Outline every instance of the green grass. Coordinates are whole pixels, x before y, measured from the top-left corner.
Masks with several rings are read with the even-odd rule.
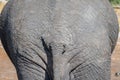
[[[110,1],[112,5],[117,6],[119,5],[120,7],[120,0],[108,0]]]

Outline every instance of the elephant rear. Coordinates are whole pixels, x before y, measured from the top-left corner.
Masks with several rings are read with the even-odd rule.
[[[110,60],[111,54],[115,46],[118,34],[118,24],[116,16],[108,0],[75,0],[41,0],[37,1],[27,0],[10,0],[2,13],[2,42],[6,51],[16,68],[19,80],[110,80]]]

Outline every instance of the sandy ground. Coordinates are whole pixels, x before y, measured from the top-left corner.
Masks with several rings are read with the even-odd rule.
[[[7,2],[2,0],[0,0],[0,12],[1,12],[4,6]]]
[[[2,47],[1,45],[0,48],[0,80],[17,80],[17,78],[15,69],[7,56],[3,48]]]
[[[112,55],[112,59],[111,57],[112,61],[111,66],[111,80],[120,80],[120,76],[115,76],[116,71],[117,72],[120,72],[120,37],[119,37],[116,47]]]

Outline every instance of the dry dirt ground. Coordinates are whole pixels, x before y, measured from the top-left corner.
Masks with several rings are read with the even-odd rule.
[[[0,80],[17,80],[17,78],[15,69],[7,56],[3,48],[2,47],[1,45],[0,48]]]
[[[111,80],[120,80],[120,76],[116,76],[115,74],[116,72],[120,72],[120,37],[119,37],[116,47],[112,55],[112,59],[111,57],[112,61],[111,66]]]
[[[3,48],[2,47],[0,43],[0,80],[17,80],[16,72],[14,67],[7,56]],[[115,76],[116,71],[117,72],[120,72],[120,36],[116,46],[115,51],[113,53],[112,57],[111,72],[111,80],[120,80],[120,76]],[[115,10],[118,15],[118,20],[120,24],[120,9],[115,9]],[[5,5],[0,3],[0,13],[2,9],[1,8]]]

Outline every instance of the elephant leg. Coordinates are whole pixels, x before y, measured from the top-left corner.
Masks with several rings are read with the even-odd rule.
[[[110,54],[106,52],[106,53],[102,51],[101,52],[97,49],[93,48],[95,49],[90,49],[90,46],[89,49],[84,50],[76,56],[70,61],[71,65],[70,78],[70,80],[110,80],[110,65],[111,61]]]
[[[107,60],[106,62],[102,62],[98,63],[94,62],[87,64],[81,65],[71,73],[71,80],[110,80],[110,65],[109,67],[110,64]]]
[[[49,80],[47,79],[48,77],[46,66],[42,59],[37,55],[34,53],[36,55],[31,56],[27,57],[29,56],[25,56],[18,53],[16,58],[17,62],[15,66],[17,71],[18,77],[19,80]],[[26,54],[28,53],[23,53]]]
[[[37,64],[33,62],[29,62],[29,61],[22,59],[24,60],[20,62],[22,63],[19,63],[18,67],[17,65],[17,71],[18,79],[21,80],[47,80],[44,78],[48,78],[48,76],[45,70],[43,69]]]
[[[18,79],[21,80],[52,80],[51,73],[49,73],[50,71],[49,72],[50,68],[49,70],[50,66],[49,67],[46,54],[43,49],[42,51],[40,48],[40,46],[39,46],[35,43],[28,43],[28,41],[26,45],[25,43],[23,44],[19,44],[19,45],[16,50],[16,57],[14,61],[16,61],[13,63],[17,63],[15,65],[17,71]]]

